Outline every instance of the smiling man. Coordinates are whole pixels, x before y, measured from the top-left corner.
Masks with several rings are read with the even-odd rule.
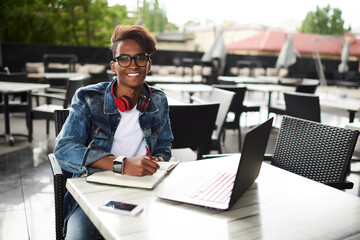
[[[147,74],[151,68],[151,56],[156,50],[156,43],[154,37],[144,28],[140,26],[118,25],[115,29],[111,41],[111,50],[114,58],[110,63],[111,68],[117,77],[111,82],[104,82],[78,89],[74,96],[69,116],[56,140],[54,153],[61,166],[65,170],[73,173],[73,178],[103,170],[111,170],[120,174],[136,176],[152,175],[159,168],[157,161],[168,161],[171,157],[171,142],[173,138],[168,114],[169,110],[166,95],[160,90],[149,86],[144,82]],[[65,197],[65,227],[66,239],[96,239],[100,234],[68,192]],[[147,147],[151,156],[147,156]]]

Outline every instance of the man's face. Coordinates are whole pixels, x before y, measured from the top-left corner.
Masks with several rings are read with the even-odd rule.
[[[145,79],[147,73],[150,69],[151,63],[149,60],[146,65],[140,67],[135,63],[135,59],[131,59],[131,63],[128,67],[123,67],[119,65],[118,61],[112,61],[110,65],[112,70],[116,73],[118,81],[118,85],[121,86],[121,85],[132,88],[137,88],[142,86]],[[131,57],[141,54],[145,54],[141,46],[134,40],[131,39],[127,39],[122,41],[118,44],[115,56],[117,57],[121,55],[127,55]]]

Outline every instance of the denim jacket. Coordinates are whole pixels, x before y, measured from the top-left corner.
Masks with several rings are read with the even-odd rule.
[[[114,101],[111,91],[112,82],[103,82],[78,89],[73,98],[70,113],[61,131],[57,137],[54,152],[55,156],[63,170],[74,173],[72,177],[78,177],[82,175],[88,175],[100,170],[87,167],[103,157],[113,155],[110,153],[112,146],[115,132],[120,121],[121,116]],[[153,156],[162,156],[166,162],[171,158],[171,142],[173,139],[168,113],[169,109],[165,93],[158,89],[151,87],[152,96],[148,106],[145,112],[139,114],[139,122],[147,145],[150,151]],[[65,197],[64,208],[65,222],[72,212],[78,205],[68,192]],[[149,97],[148,93],[144,87],[141,94],[148,99]]]

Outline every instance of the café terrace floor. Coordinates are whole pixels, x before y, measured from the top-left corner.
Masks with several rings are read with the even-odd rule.
[[[24,137],[15,137],[16,144],[12,147],[8,146],[4,138],[0,138],[0,239],[55,239],[54,210],[54,204],[52,174],[47,157],[48,153],[52,152],[54,144],[54,127],[53,123],[51,124],[50,135],[46,137],[44,120],[34,120],[34,140],[30,145]],[[265,105],[266,99],[264,95],[255,93],[250,95],[249,99],[257,102],[261,102],[262,106],[261,113],[249,113],[246,117],[243,115],[241,121],[243,135],[249,127],[258,123],[266,120],[266,110]],[[354,188],[350,190],[345,190],[348,194],[360,196],[360,163],[352,163],[351,169],[359,171],[351,173],[347,178],[354,183]],[[326,124],[341,126],[345,126],[348,120],[347,116],[332,112],[331,114],[327,113],[322,113],[322,122]],[[237,147],[237,133],[229,129],[226,134],[226,139],[222,149],[226,153],[231,153],[238,152]],[[23,114],[18,113],[16,114],[11,114],[11,132],[21,132],[26,133],[25,118]],[[266,153],[272,153],[276,137],[278,132],[278,128],[273,128]],[[0,115],[0,132],[4,132],[4,122],[3,115]],[[275,120],[275,126],[279,126],[281,120],[278,116]],[[360,145],[359,143],[355,154],[360,157]],[[170,95],[172,97],[178,98],[182,96]],[[359,112],[355,121],[359,121]]]

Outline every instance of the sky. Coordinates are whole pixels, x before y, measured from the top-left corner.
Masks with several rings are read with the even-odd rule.
[[[317,5],[322,8],[330,4],[330,8],[339,8],[342,12],[342,17],[345,22],[345,27],[351,26],[353,30],[360,29],[360,13],[359,15],[360,5],[359,0],[300,0],[296,1],[290,0],[224,0],[217,1],[211,0],[158,0],[165,10],[169,21],[180,26],[190,20],[197,20],[203,23],[208,19],[213,21],[216,25],[221,24],[225,21],[235,21],[241,24],[262,24],[271,27],[279,27],[292,30],[293,26],[299,25],[309,11],[315,11]],[[136,7],[137,0],[108,0],[109,6],[116,4],[126,5],[131,8]]]

